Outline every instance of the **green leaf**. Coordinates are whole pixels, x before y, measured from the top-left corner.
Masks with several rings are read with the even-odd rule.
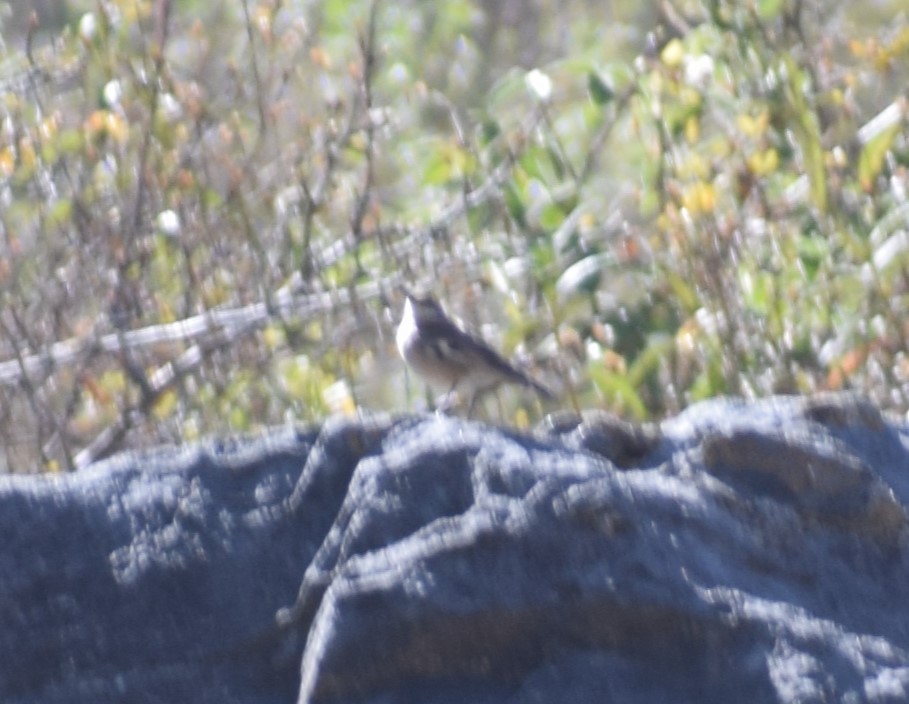
[[[83,132],[73,129],[68,129],[60,132],[56,141],[57,147],[61,153],[71,155],[79,152],[83,149],[84,143]]]
[[[550,167],[553,165],[551,152],[548,148],[540,146],[536,146],[527,149],[520,159],[519,163],[522,169],[528,177],[535,178],[544,183],[551,182],[556,179]]]
[[[761,315],[766,315],[772,310],[773,300],[774,284],[772,275],[768,272],[762,270],[754,271],[744,265],[739,270],[739,281],[745,303],[750,310]]]
[[[701,300],[695,288],[678,272],[670,271],[661,272],[683,310],[689,313],[692,313],[702,306]]]
[[[615,96],[614,92],[595,71],[590,71],[587,77],[587,87],[591,98],[594,103],[601,106],[607,104],[613,100]]]
[[[522,227],[526,227],[527,222],[526,217],[526,208],[517,189],[513,183],[507,183],[504,189],[504,196],[506,208],[510,216],[516,223]]]
[[[427,158],[423,173],[423,182],[427,185],[437,186],[446,184],[451,180],[452,172],[452,165],[451,160],[446,158],[440,150],[436,150]]]
[[[202,194],[202,200],[206,207],[213,210],[221,207],[223,203],[223,198],[214,188],[205,188]]]
[[[480,133],[481,139],[481,145],[486,146],[500,136],[502,130],[499,124],[496,120],[488,117],[482,121]]]
[[[714,359],[708,362],[707,367],[695,380],[687,392],[692,402],[708,399],[724,393],[727,391],[725,382],[723,377],[721,365],[719,360]]]
[[[635,387],[643,385],[647,378],[656,373],[661,363],[674,348],[675,344],[674,337],[666,334],[656,333],[649,337],[647,346],[636,358],[626,375],[630,383]]]
[[[539,217],[539,224],[542,229],[548,232],[553,232],[557,230],[560,225],[564,222],[566,214],[562,207],[556,203],[550,203],[543,207]]]
[[[597,389],[604,397],[611,406],[625,413],[629,414],[637,420],[645,420],[648,415],[646,405],[626,375],[607,369],[595,363],[589,366],[590,377]]]
[[[806,275],[809,281],[814,280],[818,270],[825,259],[829,258],[829,245],[827,240],[823,237],[816,235],[813,236],[803,235],[798,238],[797,245],[799,260]]]
[[[49,227],[55,227],[67,224],[72,220],[73,205],[72,200],[63,198],[55,202],[51,208],[47,216],[47,223]]]
[[[826,212],[827,204],[827,187],[825,159],[820,136],[820,125],[816,114],[809,105],[805,97],[802,84],[805,79],[804,74],[790,54],[783,58],[788,80],[786,93],[790,108],[794,113],[795,122],[793,130],[802,152],[805,170],[809,179],[811,200],[815,208],[822,213]]]
[[[858,166],[858,177],[861,187],[867,192],[871,191],[875,180],[883,167],[886,156],[890,150],[896,137],[900,132],[901,124],[897,123],[877,135],[866,144],[860,154]]]
[[[784,6],[784,0],[758,0],[757,7],[757,15],[763,20],[772,20],[779,16]]]
[[[493,112],[497,112],[501,107],[517,104],[525,93],[524,78],[524,72],[517,68],[512,68],[506,72],[492,87],[488,95],[487,104]]]
[[[550,164],[551,164],[556,176],[558,180],[564,179],[566,171],[563,161],[557,150],[548,146],[546,150],[548,155]]]

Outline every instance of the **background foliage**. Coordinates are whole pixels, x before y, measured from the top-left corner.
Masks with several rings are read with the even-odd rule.
[[[460,2],[109,0],[6,4],[0,75],[0,470],[69,470],[120,449],[369,409],[406,411],[427,400],[421,383],[406,376],[392,344],[402,282],[431,290],[471,327],[561,392],[561,408],[605,407],[635,419],[660,418],[704,397],[856,389],[895,412],[909,408],[906,308],[909,303],[909,127],[907,123],[909,19],[899,2],[856,3],[798,0],[627,2],[483,0]],[[505,391],[485,405],[487,418],[525,425],[545,410],[520,391]]]

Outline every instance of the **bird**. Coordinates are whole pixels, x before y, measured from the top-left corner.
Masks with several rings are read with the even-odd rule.
[[[471,399],[466,416],[470,417],[479,396],[503,383],[512,383],[531,388],[544,399],[551,400],[555,397],[548,388],[515,367],[482,340],[464,330],[448,317],[439,303],[430,296],[419,296],[407,290],[402,317],[396,332],[396,344],[399,352],[407,366],[432,385],[447,387],[446,403],[455,391],[462,392]]]

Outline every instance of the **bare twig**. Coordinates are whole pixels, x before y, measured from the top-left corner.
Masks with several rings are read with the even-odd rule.
[[[359,44],[362,66],[360,101],[362,101],[362,111],[366,138],[364,166],[361,185],[355,201],[351,218],[351,230],[354,240],[354,256],[357,270],[356,279],[363,270],[359,255],[360,246],[363,239],[363,225],[373,194],[376,120],[373,115],[373,105],[372,82],[376,61],[375,45],[376,41],[376,25],[379,0],[374,0],[371,6],[367,29],[359,38]]]
[[[71,465],[73,469],[78,470],[113,453],[119,449],[129,430],[143,421],[162,394],[184,377],[200,366],[213,351],[227,347],[235,342],[234,336],[222,332],[203,342],[193,345],[177,358],[164,364],[152,374],[147,376],[140,370],[143,393],[140,402],[135,406],[124,411],[117,420],[106,427],[84,448],[72,458]],[[250,324],[248,329],[255,329],[254,325]]]
[[[76,363],[87,355],[101,352],[120,355],[124,350],[146,347],[170,342],[203,340],[213,335],[224,334],[233,339],[243,332],[260,329],[276,315],[294,314],[305,318],[324,313],[339,303],[343,305],[350,302],[350,293],[343,292],[296,295],[287,289],[281,289],[274,297],[272,312],[267,304],[261,302],[238,308],[213,310],[202,314],[171,323],[150,326],[132,331],[110,333],[97,337],[80,337],[54,343],[41,352],[33,354],[18,354],[16,359],[0,363],[0,385],[17,385],[35,376],[49,373],[56,368]],[[357,299],[370,300],[379,296],[379,283],[368,282],[358,286]]]
[[[258,113],[259,125],[259,137],[264,136],[267,122],[266,119],[265,100],[260,73],[256,48],[256,43],[253,22],[249,12],[248,1],[244,0],[241,4],[243,11],[247,36],[249,43],[249,48],[250,66],[252,71],[256,94],[256,105]]]

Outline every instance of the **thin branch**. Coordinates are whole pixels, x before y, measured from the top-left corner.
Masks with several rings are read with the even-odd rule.
[[[235,343],[235,337],[223,332],[203,342],[192,346],[175,359],[164,364],[152,374],[147,376],[141,371],[141,385],[143,392],[139,404],[132,408],[126,409],[117,420],[106,427],[83,449],[73,457],[71,465],[74,470],[79,470],[119,450],[122,443],[130,429],[142,422],[147,416],[161,395],[184,377],[199,367],[208,357],[212,351],[225,348]],[[250,325],[249,329],[255,329],[255,325]]]
[[[18,385],[38,375],[48,374],[57,368],[73,364],[90,354],[103,353],[120,354],[129,349],[142,348],[170,342],[204,339],[213,335],[226,334],[233,338],[241,331],[260,329],[276,316],[292,314],[307,317],[324,313],[339,303],[343,305],[350,302],[350,295],[346,292],[323,293],[296,295],[285,287],[277,292],[271,305],[261,302],[237,308],[212,310],[202,314],[171,323],[156,325],[125,332],[115,332],[96,337],[80,337],[54,343],[41,352],[29,355],[18,353],[15,359],[0,363],[0,385]],[[378,283],[367,282],[358,287],[357,298],[369,300],[379,296]]]
[[[22,386],[25,392],[25,396],[39,424],[39,428],[43,426],[51,426],[54,435],[60,438],[64,454],[69,460],[70,454],[68,443],[63,440],[65,436],[63,427],[53,412],[44,404],[39,402],[39,389],[29,376],[22,374],[17,380],[18,384]],[[25,327],[15,310],[9,310],[17,329],[12,331],[6,321],[0,315],[0,326],[7,338],[8,343],[12,346],[16,356],[14,360],[6,363],[24,371],[26,364],[26,360],[23,356],[18,340],[23,339],[22,331]],[[36,438],[41,456],[46,461],[47,455],[41,442],[44,432],[39,432]]]
[[[252,19],[249,12],[248,1],[244,0],[241,4],[243,12],[247,36],[249,43],[249,48],[250,66],[252,71],[256,94],[256,105],[258,113],[259,125],[259,137],[264,136],[267,124],[264,94],[256,49],[255,33]]]
[[[373,192],[374,179],[375,137],[377,122],[372,112],[373,104],[372,83],[376,62],[376,54],[375,49],[378,0],[372,2],[366,33],[360,35],[359,43],[362,65],[362,89],[361,94],[364,128],[366,136],[365,155],[365,164],[362,177],[362,183],[356,198],[351,219],[351,231],[354,237],[354,247],[353,252],[357,269],[355,279],[362,273],[362,265],[360,259],[360,247],[363,237],[363,223],[368,212]],[[351,112],[357,111],[355,106]]]
[[[587,155],[578,177],[581,184],[585,183],[598,164],[603,152],[602,148],[621,118],[625,116],[625,111],[632,97],[638,93],[638,86],[634,84],[624,90],[615,101],[614,118],[604,123],[591,141],[587,151]]]
[[[147,187],[147,165],[154,132],[153,126],[160,96],[160,83],[159,79],[164,67],[165,55],[165,47],[168,36],[170,7],[170,0],[158,0],[156,7],[156,45],[152,53],[154,71],[149,81],[151,91],[148,107],[149,112],[148,117],[149,121],[139,153],[139,162],[137,172],[137,192],[131,221],[132,229],[130,243],[138,232],[141,221]]]

